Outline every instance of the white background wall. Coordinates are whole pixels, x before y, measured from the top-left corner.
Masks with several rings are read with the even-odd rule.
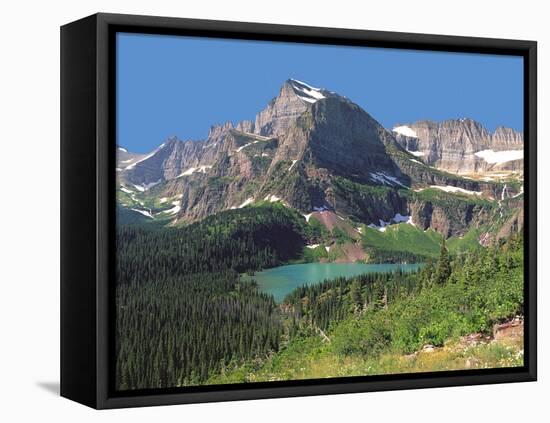
[[[0,66],[0,190],[2,198],[0,236],[0,420],[5,422],[24,421],[152,421],[161,422],[184,418],[186,422],[201,421],[279,422],[284,421],[378,421],[435,422],[496,421],[500,422],[543,421],[548,418],[549,370],[543,353],[548,354],[548,339],[540,333],[550,324],[547,280],[550,273],[544,267],[550,252],[545,241],[549,237],[547,183],[550,179],[550,147],[548,117],[550,110],[548,95],[550,68],[548,17],[544,1],[498,1],[460,0],[452,2],[413,0],[367,2],[350,0],[322,1],[277,0],[268,2],[243,0],[183,2],[130,0],[34,1],[21,0],[2,3]],[[539,44],[539,259],[539,382],[531,383],[362,394],[136,409],[96,412],[59,397],[55,393],[59,379],[59,311],[59,26],[98,11],[307,25],[538,40]]]

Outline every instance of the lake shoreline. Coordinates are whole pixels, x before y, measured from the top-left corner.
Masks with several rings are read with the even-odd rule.
[[[367,273],[387,273],[394,272],[399,270],[407,272],[416,271],[422,267],[422,263],[399,264],[393,263],[372,264],[360,263],[325,263],[315,262],[313,263],[297,263],[278,266],[254,272],[254,274],[241,274],[241,279],[250,281],[254,280],[258,285],[259,291],[272,295],[277,303],[281,303],[286,295],[301,286],[310,285],[320,283],[326,280],[335,279],[339,277],[352,277]]]

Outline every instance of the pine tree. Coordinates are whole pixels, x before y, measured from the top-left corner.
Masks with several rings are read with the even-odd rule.
[[[361,285],[358,279],[354,279],[352,283],[351,282],[350,292],[351,300],[353,305],[354,311],[360,309],[362,305]]]
[[[448,251],[445,242],[444,238],[441,245],[440,255],[438,260],[434,279],[436,284],[441,285],[445,284],[451,274],[451,270],[450,259]]]

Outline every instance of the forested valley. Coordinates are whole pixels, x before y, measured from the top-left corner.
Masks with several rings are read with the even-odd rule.
[[[155,229],[132,226],[120,226],[117,233],[116,340],[116,389],[123,390],[300,378],[299,370],[283,365],[283,358],[291,356],[298,365],[303,357],[311,353],[304,345],[330,339],[323,347],[324,354],[361,360],[370,360],[388,352],[410,354],[426,344],[441,345],[448,339],[478,331],[490,331],[493,324],[523,312],[523,236],[517,235],[474,253],[450,254],[443,241],[438,259],[427,262],[421,271],[413,273],[366,274],[351,278],[340,278],[298,288],[289,294],[281,304],[276,304],[271,296],[261,293],[253,282],[242,282],[238,275],[300,259],[306,239],[312,236],[302,217],[293,209],[278,207],[253,207],[219,213],[191,225],[177,228]],[[313,377],[337,376],[337,374],[312,372]]]
[[[227,366],[230,361],[241,361],[277,350],[282,330],[281,322],[272,297],[258,292],[252,284],[239,281],[239,272],[273,266],[297,256],[301,252],[303,243],[301,232],[303,228],[294,211],[281,207],[267,207],[219,213],[199,223],[178,229],[156,230],[127,226],[120,226],[117,237],[116,338],[117,373],[116,380],[118,389],[156,388],[200,384],[221,366]]]

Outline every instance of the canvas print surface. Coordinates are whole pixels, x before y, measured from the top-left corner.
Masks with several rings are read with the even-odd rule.
[[[120,391],[150,389],[523,366],[524,242],[523,148],[523,62],[521,57],[119,33],[116,41],[117,121],[116,205],[117,209],[115,332],[116,357],[115,388]]]

